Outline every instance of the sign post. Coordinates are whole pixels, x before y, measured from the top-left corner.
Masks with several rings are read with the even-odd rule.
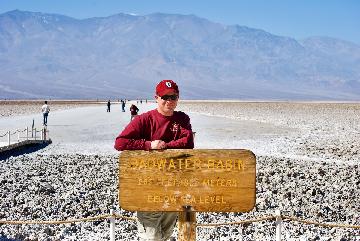
[[[179,211],[179,241],[196,240],[196,225],[195,212],[247,212],[252,210],[255,204],[256,192],[255,188],[256,180],[256,157],[250,150],[236,149],[171,149],[159,151],[122,151],[119,160],[119,196],[121,208],[131,211]]]
[[[196,241],[196,213],[192,211],[191,210],[191,206],[184,206],[184,210],[183,212],[179,212],[178,225],[178,240],[181,241]]]

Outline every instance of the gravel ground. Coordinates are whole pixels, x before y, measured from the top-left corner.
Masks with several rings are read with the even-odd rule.
[[[225,104],[217,102],[203,102],[200,104],[196,102],[186,102],[180,104],[179,109],[188,112],[193,112],[208,115],[241,120],[250,120],[279,126],[279,128],[290,128],[298,130],[283,136],[268,141],[272,142],[276,142],[277,146],[271,155],[282,157],[294,157],[324,161],[347,162],[354,162],[359,164],[360,156],[360,103],[286,103],[282,102],[262,103],[230,102]]]
[[[252,120],[279,126],[283,128],[290,127],[298,130],[286,136],[272,137],[267,140],[273,149],[266,154],[257,151],[257,182],[256,207],[250,213],[197,213],[197,223],[214,223],[231,222],[271,215],[278,209],[282,210],[282,214],[308,220],[327,223],[360,225],[360,213],[359,209],[360,195],[360,155],[359,150],[360,145],[359,104],[293,103],[180,103],[179,109],[189,112],[199,113],[241,120]],[[60,220],[89,217],[108,213],[111,208],[123,215],[134,217],[134,213],[119,209],[117,194],[118,170],[117,155],[86,155],[78,153],[57,153],[55,147],[51,146],[35,153],[10,158],[0,162],[0,220]],[[96,221],[83,223],[55,225],[0,225],[0,241],[17,240],[109,240],[109,221]],[[197,232],[198,240],[275,240],[275,227],[272,221],[253,223],[255,224],[225,226],[214,228],[198,228]],[[301,224],[294,222],[284,222],[283,240],[360,240],[360,229],[328,228]],[[118,220],[116,227],[116,240],[137,240],[135,222]],[[176,229],[173,236],[177,236]]]

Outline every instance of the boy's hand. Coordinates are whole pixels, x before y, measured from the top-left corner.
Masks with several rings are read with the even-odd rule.
[[[160,140],[153,140],[155,141],[151,141],[151,149],[165,149],[166,147],[166,143],[164,141]]]

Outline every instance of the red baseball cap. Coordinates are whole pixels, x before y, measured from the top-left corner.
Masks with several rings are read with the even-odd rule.
[[[179,94],[179,90],[177,84],[172,80],[163,80],[157,84],[156,89],[156,94],[161,97],[164,95],[168,94],[173,93]]]

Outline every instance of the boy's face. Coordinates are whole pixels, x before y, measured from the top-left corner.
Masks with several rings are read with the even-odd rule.
[[[161,97],[157,96],[155,96],[155,98],[158,104],[158,111],[162,114],[166,116],[170,116],[174,114],[173,113],[177,105],[179,97],[177,93],[173,92],[165,95]]]

